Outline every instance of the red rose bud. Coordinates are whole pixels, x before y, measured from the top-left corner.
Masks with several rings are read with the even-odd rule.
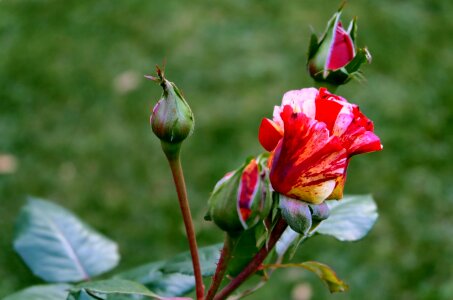
[[[354,43],[356,39],[357,27],[355,18],[350,23],[347,30],[342,26],[340,19],[341,13],[341,8],[329,21],[325,31],[320,39],[313,33],[311,39],[308,54],[308,70],[313,79],[319,83],[334,86],[338,86],[346,83],[352,78],[362,78],[359,69],[364,62],[371,62],[371,56],[366,48],[356,49]]]
[[[252,227],[267,216],[271,207],[271,196],[266,165],[266,159],[261,156],[256,159],[251,159],[238,169],[228,173],[217,183],[209,200],[209,210],[206,219],[211,220],[224,231],[231,232],[237,232]]]
[[[274,190],[279,193],[291,198],[315,204],[319,204],[328,199],[341,199],[346,176],[346,170],[350,159],[353,155],[382,150],[379,137],[374,134],[373,123],[364,115],[360,111],[357,105],[349,103],[346,99],[330,93],[325,89],[306,88],[308,89],[288,91],[283,97],[282,104],[274,108],[273,120],[263,119],[260,128],[258,137],[261,145],[272,154],[269,159],[270,181]]]
[[[310,229],[312,225],[312,215],[308,204],[304,202],[293,199],[280,195],[280,199],[279,206],[280,207],[283,219],[287,222],[291,229],[302,235],[306,235]]]
[[[149,76],[144,76],[147,78],[159,83],[163,89],[163,92],[160,99],[153,109],[150,119],[152,129],[156,136],[163,142],[169,144],[178,144],[192,134],[194,126],[194,118],[190,108],[180,91],[173,82],[168,81],[164,76],[163,72],[157,67],[157,77]]]

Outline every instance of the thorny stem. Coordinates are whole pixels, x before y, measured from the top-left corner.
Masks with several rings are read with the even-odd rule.
[[[174,182],[178,196],[179,204],[183,217],[186,233],[188,239],[192,261],[195,278],[197,300],[204,300],[204,286],[202,278],[200,263],[194,228],[188,201],[184,177],[179,156],[179,148],[175,151],[166,151],[165,147],[166,145],[162,144],[164,151],[167,156],[172,173]]]
[[[226,272],[228,264],[230,260],[234,245],[233,240],[229,234],[227,233],[225,237],[224,245],[221,251],[221,255],[219,259],[215,273],[212,279],[212,282],[207,294],[206,300],[212,300],[220,286]]]
[[[234,278],[231,282],[214,297],[214,300],[221,300],[225,299],[235,290],[247,279],[258,270],[262,263],[276,244],[279,239],[287,227],[287,223],[282,219],[280,218],[273,230],[269,239],[268,243],[262,247],[249,263],[242,271],[239,275]]]

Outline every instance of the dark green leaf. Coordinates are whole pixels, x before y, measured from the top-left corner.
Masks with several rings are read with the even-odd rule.
[[[256,245],[256,237],[255,233],[256,227],[245,231],[239,236],[234,238],[233,243],[233,248],[231,260],[229,261],[227,270],[227,274],[234,277],[242,270],[259,250]],[[260,224],[257,226],[265,226]]]
[[[365,236],[372,227],[377,219],[378,215],[377,211],[377,207],[371,195],[351,195],[349,196],[345,196],[341,201],[328,201],[327,203],[330,209],[330,217],[326,220],[320,223],[316,230],[317,233],[329,235],[333,236],[341,241],[354,241],[360,239]]]
[[[14,247],[33,273],[48,282],[77,282],[101,274],[115,267],[119,260],[117,245],[85,224],[69,211],[53,203],[37,199],[29,199],[28,203],[22,208],[17,224],[17,228],[14,241]]]
[[[30,287],[15,293],[3,299],[4,300],[65,300],[68,295],[68,291],[71,286],[66,284],[50,284],[48,285],[39,285]]]
[[[139,282],[147,286],[147,287],[160,295],[171,297],[181,296],[191,291],[195,288],[195,280],[193,274],[192,260],[189,251],[178,255],[173,258],[166,261],[161,261],[147,264],[116,275],[117,278],[127,279]],[[200,260],[203,276],[211,276],[215,273],[216,264],[219,258],[222,244],[218,244],[200,248],[199,251]]]
[[[140,282],[158,294],[163,296],[172,297],[181,296],[187,294],[195,288],[195,281],[194,276],[177,273],[163,273],[162,268],[166,262],[161,260],[160,262],[150,263],[119,274],[115,277]]]
[[[218,244],[210,246],[199,248],[198,252],[199,256],[202,273],[203,276],[211,276],[214,274],[216,267],[216,263],[220,256],[220,252],[222,248],[222,244]],[[179,273],[189,275],[193,275],[193,270],[192,261],[191,257],[190,252],[185,252],[176,256],[172,259],[167,261],[162,268],[163,273]]]
[[[109,280],[95,281],[83,283],[71,289],[67,300],[104,299],[114,300],[125,299],[161,299],[163,298],[150,291],[144,286],[136,282],[119,279],[111,279]]]

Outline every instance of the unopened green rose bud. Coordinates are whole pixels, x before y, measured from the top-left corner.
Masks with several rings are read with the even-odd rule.
[[[174,83],[166,79],[162,71],[157,66],[157,77],[151,76],[144,76],[147,78],[159,83],[163,89],[163,92],[160,99],[153,109],[150,119],[150,121],[154,134],[162,141],[163,145],[178,145],[185,139],[192,134],[194,126],[194,119],[192,111],[180,91]]]
[[[265,167],[267,159],[260,156],[261,157],[249,159],[246,163],[236,170],[228,173],[217,183],[211,196],[208,203],[209,210],[206,216],[206,220],[211,220],[223,230],[232,233],[240,232],[255,225],[260,221],[266,218],[270,211],[272,202],[267,168]]]

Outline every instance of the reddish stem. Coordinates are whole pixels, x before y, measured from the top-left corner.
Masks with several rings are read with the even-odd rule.
[[[179,157],[179,151],[177,151],[177,155],[170,155],[166,151],[167,157],[169,162],[178,196],[179,203],[183,218],[190,249],[196,285],[196,294],[198,300],[204,300],[204,287],[199,259],[198,251],[195,234],[193,223],[189,206],[184,177]]]
[[[280,218],[273,230],[267,244],[263,246],[250,262],[243,270],[239,275],[234,278],[231,282],[214,297],[214,300],[221,300],[225,299],[235,290],[247,279],[257,271],[270,252],[276,244],[279,239],[287,227],[287,223],[282,219]]]
[[[226,272],[229,261],[230,261],[233,248],[233,240],[227,232],[225,238],[224,245],[221,251],[221,255],[219,259],[215,273],[213,277],[211,285],[206,296],[206,300],[212,300],[220,286]]]

